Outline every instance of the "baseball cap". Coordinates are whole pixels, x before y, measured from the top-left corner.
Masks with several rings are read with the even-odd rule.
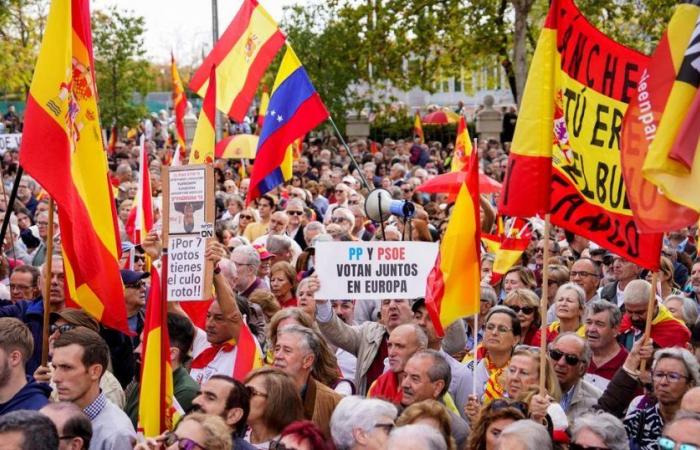
[[[146,272],[139,272],[127,269],[121,269],[120,272],[123,283],[127,285],[133,284],[140,280],[141,280],[150,276],[150,273]]]
[[[252,246],[257,250],[261,261],[269,259],[273,257],[273,255],[268,251],[264,245],[260,244],[256,244]]]

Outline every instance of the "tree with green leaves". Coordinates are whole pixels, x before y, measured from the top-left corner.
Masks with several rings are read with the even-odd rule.
[[[143,38],[145,22],[143,17],[137,16],[113,8],[106,11],[99,11],[93,14],[93,41],[96,77],[102,126],[134,126],[148,111],[143,103],[139,104],[134,101],[134,94],[139,93],[143,99],[151,87],[150,65],[145,59],[145,51]]]

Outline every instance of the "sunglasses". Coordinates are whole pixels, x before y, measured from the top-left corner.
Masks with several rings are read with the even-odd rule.
[[[575,443],[570,443],[569,445],[569,449],[572,450],[611,450],[607,447],[603,447],[587,446]]]
[[[178,443],[178,450],[194,450],[198,449],[202,450],[206,450],[206,448],[192,439],[178,437],[175,433],[171,432],[166,432],[164,443],[166,447],[172,446],[172,445]]]
[[[301,211],[295,211],[291,210],[293,211],[286,211],[286,212],[288,215],[299,216],[303,215],[303,212]]]
[[[553,350],[549,350],[549,355],[550,359],[554,362],[558,362],[564,355],[565,361],[569,366],[575,366],[581,362],[581,359],[575,355],[566,354],[558,350],[551,349]]]
[[[145,283],[141,280],[140,280],[135,283],[131,284],[124,284],[125,288],[139,289],[145,286]]]
[[[685,443],[678,443],[671,439],[667,437],[662,436],[657,441],[659,448],[663,450],[674,450],[678,444],[680,450],[698,450],[698,446],[693,444]]]
[[[239,215],[239,219],[252,220],[253,218],[253,216],[249,215],[241,215],[243,214]]]
[[[512,311],[516,313],[516,314],[521,312],[521,310],[523,314],[528,315],[532,314],[537,310],[533,307],[527,306],[520,308],[522,307],[516,306],[508,306]]]
[[[145,256],[134,256],[134,262],[145,262]]]
[[[349,220],[343,217],[332,217],[331,220],[332,223],[340,223]]]
[[[489,409],[493,412],[501,410],[507,408],[514,408],[522,412],[525,417],[529,416],[528,415],[528,406],[526,403],[518,401],[511,401],[504,399],[498,399],[489,403]]]
[[[62,334],[75,328],[76,328],[76,326],[71,324],[66,324],[58,326],[59,325],[51,324],[49,328],[49,334],[53,334],[57,331],[61,334]]]

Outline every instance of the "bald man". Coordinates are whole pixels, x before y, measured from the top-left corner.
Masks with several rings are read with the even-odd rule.
[[[700,413],[700,387],[693,387],[685,393],[682,399],[680,409],[684,411],[688,411],[698,413]]]

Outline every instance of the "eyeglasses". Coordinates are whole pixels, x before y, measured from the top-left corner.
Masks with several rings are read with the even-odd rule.
[[[303,213],[302,211],[298,211],[290,210],[285,212],[287,213],[285,214],[296,216],[296,215],[300,216],[304,214]]]
[[[176,443],[178,444],[178,450],[193,450],[197,449],[206,450],[206,448],[192,439],[179,437],[173,432],[166,432],[164,443],[166,447],[171,446]]]
[[[268,394],[257,390],[257,389],[252,386],[246,386],[248,389],[250,393],[251,397],[256,396],[262,397],[263,398],[267,398],[268,396]]]
[[[253,216],[240,214],[238,219],[251,220],[253,219]]]
[[[374,428],[378,428],[383,430],[384,431],[388,434],[395,428],[395,424],[393,423],[379,423],[374,425]]]
[[[558,350],[553,349],[549,351],[549,355],[550,359],[554,362],[558,362],[564,355],[565,361],[569,366],[575,366],[581,362],[581,360],[578,356],[564,353]]]
[[[23,285],[11,283],[9,285],[10,290],[25,290],[33,288],[34,286]]]
[[[351,206],[355,205],[359,205],[360,203],[360,202],[356,200],[352,200],[347,203]]]
[[[76,326],[71,324],[67,324],[61,325],[59,326],[55,324],[51,324],[49,328],[49,334],[53,334],[57,331],[61,334],[62,334],[76,328]]]
[[[518,401],[511,401],[504,399],[498,399],[489,403],[489,410],[493,412],[501,410],[507,408],[513,408],[517,409],[523,413],[527,418],[528,414],[528,407],[526,403]]]
[[[569,448],[571,450],[611,450],[607,447],[603,447],[587,446],[576,443],[570,443]]]
[[[685,443],[678,443],[671,439],[663,436],[658,439],[657,443],[662,450],[675,450],[676,446],[678,446],[680,450],[698,450],[698,446],[693,444]]]
[[[502,325],[488,324],[484,327],[487,331],[492,332],[497,331],[497,333],[502,334],[508,333],[508,332],[512,331],[512,329]]]
[[[597,274],[585,271],[572,271],[570,272],[570,276],[571,278],[580,277],[586,277],[590,276],[593,277],[597,277]]]
[[[145,286],[145,283],[141,280],[137,281],[137,282],[129,284],[124,284],[125,288],[138,289],[139,289]]]
[[[682,379],[689,379],[689,377],[676,372],[668,372],[654,371],[652,374],[652,379],[655,381],[662,381],[664,378],[668,380],[668,382],[675,383],[679,382]]]
[[[533,314],[536,310],[536,308],[528,306],[522,307],[522,308],[518,306],[508,306],[512,311],[516,313],[516,314],[521,312],[521,310],[523,314],[528,315]]]
[[[141,255],[137,255],[133,257],[135,262],[142,261],[140,262],[145,262],[145,256]]]
[[[336,189],[335,192],[336,194],[341,193],[343,193],[344,195],[345,191],[341,189]]]

